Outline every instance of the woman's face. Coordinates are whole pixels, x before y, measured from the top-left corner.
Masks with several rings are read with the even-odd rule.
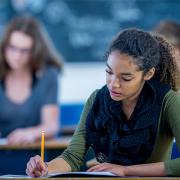
[[[134,62],[132,57],[125,54],[121,54],[121,53],[117,51],[114,51],[110,53],[110,54],[107,61],[106,76],[106,80],[107,86],[109,90],[111,98],[116,101],[131,100],[139,94],[144,84],[145,79],[143,75],[143,71],[138,70],[138,67]]]
[[[31,37],[24,33],[19,31],[15,31],[11,33],[8,44],[6,45],[5,54],[6,61],[9,66],[12,70],[17,70],[25,68],[27,68],[29,63],[30,58],[33,44],[33,40]]]

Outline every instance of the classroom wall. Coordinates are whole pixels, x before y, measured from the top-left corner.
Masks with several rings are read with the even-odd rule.
[[[63,73],[59,78],[59,85],[60,83],[59,92],[59,102],[61,102],[61,104],[73,104],[84,103],[88,97],[94,90],[102,87],[105,83],[105,62],[100,62],[102,63],[96,62],[92,63],[66,63],[64,69]]]

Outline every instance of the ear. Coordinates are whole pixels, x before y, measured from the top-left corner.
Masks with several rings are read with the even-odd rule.
[[[149,80],[154,76],[155,72],[155,68],[154,67],[152,68],[145,74],[144,79],[144,80],[148,81],[146,80]]]

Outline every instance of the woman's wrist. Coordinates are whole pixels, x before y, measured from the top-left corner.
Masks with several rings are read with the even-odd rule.
[[[129,166],[123,166],[124,168],[124,176],[129,176]]]
[[[40,140],[41,136],[41,134],[40,127],[38,126],[34,126],[36,127],[30,127],[26,129],[31,135],[32,141],[33,142],[38,141],[36,140]]]
[[[44,163],[46,167],[46,172],[45,176],[47,176],[49,171],[47,170],[49,169],[48,162],[44,162]]]

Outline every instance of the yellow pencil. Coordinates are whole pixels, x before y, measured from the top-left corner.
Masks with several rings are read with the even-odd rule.
[[[45,139],[45,131],[42,131],[41,136],[41,158],[44,163],[44,153]]]

